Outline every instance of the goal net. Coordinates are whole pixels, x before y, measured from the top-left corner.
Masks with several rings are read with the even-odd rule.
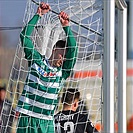
[[[95,127],[100,131],[102,126],[102,81],[102,69],[103,47],[103,37],[102,33],[103,25],[103,1],[101,0],[42,0],[46,3],[50,4],[51,8],[54,12],[50,12],[45,15],[40,19],[35,27],[33,32],[30,37],[36,49],[40,54],[45,55],[48,59],[51,54],[53,46],[58,40],[67,38],[60,23],[57,13],[64,11],[69,15],[70,19],[70,26],[76,40],[78,48],[78,55],[76,58],[76,63],[69,77],[66,81],[60,92],[58,97],[59,101],[58,105],[55,111],[55,115],[58,111],[62,111],[62,104],[59,99],[62,97],[62,93],[64,89],[73,88],[73,89],[77,88],[80,92],[80,99],[79,106],[77,112],[84,114],[88,114],[88,119],[90,119]],[[7,88],[7,92],[6,97],[10,102],[4,101],[1,116],[0,125],[0,129],[2,133],[7,133],[7,131],[16,132],[16,126],[18,121],[18,117],[20,117],[15,110],[17,106],[18,101],[23,90],[27,74],[29,72],[27,60],[25,58],[25,54],[20,42],[17,47],[11,71]],[[43,1],[37,0],[36,3],[31,0],[27,0],[23,21],[23,26],[25,26],[34,15],[36,13],[38,5],[37,4]],[[8,114],[4,112],[4,109],[8,104],[10,107]],[[6,118],[6,121],[2,120]],[[87,124],[87,121],[83,122]]]

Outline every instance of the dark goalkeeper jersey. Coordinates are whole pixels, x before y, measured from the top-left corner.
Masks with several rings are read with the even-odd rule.
[[[98,133],[97,129],[95,129],[95,128],[91,122],[88,118],[88,115],[77,113],[79,112],[69,111],[64,111],[57,113],[55,116],[55,132],[58,133],[86,133],[84,132],[91,133]]]

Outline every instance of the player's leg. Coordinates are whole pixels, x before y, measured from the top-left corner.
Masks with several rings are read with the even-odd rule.
[[[54,121],[52,120],[40,120],[40,128],[38,130],[39,133],[54,133]]]
[[[20,114],[18,121],[17,132],[18,133],[41,133],[43,132],[38,132],[39,127],[40,129],[38,119],[24,114]]]
[[[53,120],[45,120],[37,118],[32,117],[24,114],[20,114],[18,121],[17,132],[18,133],[54,133],[54,124]]]
[[[20,113],[18,119],[17,128],[17,132],[15,133],[28,133],[29,117],[28,119],[29,116],[25,115]]]

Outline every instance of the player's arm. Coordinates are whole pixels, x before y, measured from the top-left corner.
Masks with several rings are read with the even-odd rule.
[[[66,43],[67,41],[67,49],[65,57],[66,59],[64,63],[63,64],[63,76],[66,80],[67,77],[69,77],[71,71],[75,64],[77,55],[77,44],[72,32],[69,26],[69,19],[68,15],[64,12],[62,12],[59,14],[59,18],[61,22],[61,23],[66,34],[67,38]]]
[[[100,133],[98,131],[94,126],[90,120],[88,119],[86,130],[87,133]]]
[[[38,8],[37,11],[37,12],[33,17],[24,28],[20,34],[21,43],[24,48],[25,56],[26,59],[30,60],[35,57],[37,58],[39,56],[41,55],[35,50],[35,49],[31,39],[30,38],[32,31],[33,33],[34,28],[38,21],[41,17],[42,15],[46,13],[50,10],[50,6],[49,5],[44,3],[43,1]]]

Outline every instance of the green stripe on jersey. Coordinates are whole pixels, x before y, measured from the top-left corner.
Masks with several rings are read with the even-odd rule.
[[[42,92],[42,96],[38,96],[33,94],[34,93],[26,92],[25,89],[22,95],[23,97],[24,96],[32,100],[37,101],[41,103],[49,104],[52,105],[57,103],[57,99],[53,100],[54,99],[50,99],[43,97],[43,93]],[[25,95],[23,95],[23,94],[24,94]]]
[[[34,88],[35,89],[39,90],[43,92],[46,92],[56,94],[60,91],[61,88],[57,88],[47,87],[44,86],[33,82],[34,81],[29,81],[31,82],[27,83],[27,85]],[[51,84],[52,84],[52,83],[51,82]]]
[[[54,110],[49,110],[41,108],[31,105],[27,103],[25,103],[21,101],[19,101],[19,106],[17,106],[21,108],[23,105],[23,109],[24,109],[35,112],[36,113],[48,115],[53,115],[54,114]]]

